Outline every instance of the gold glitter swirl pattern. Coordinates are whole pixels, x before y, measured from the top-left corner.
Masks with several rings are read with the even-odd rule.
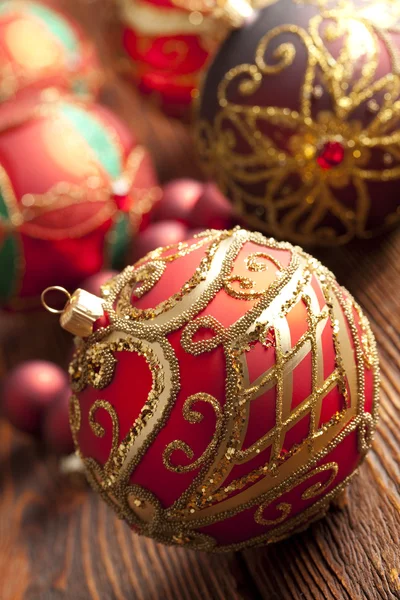
[[[327,481],[323,485],[320,481],[314,484],[302,493],[302,499],[307,500],[311,499],[323,493],[332,484],[336,477],[338,473],[339,469],[338,464],[334,462],[331,462],[316,468],[311,472],[310,472],[304,480],[308,479],[318,474],[331,471],[330,475]]]
[[[118,314],[136,319],[149,320],[171,309],[202,282],[205,278],[212,259],[221,240],[224,236],[224,232],[213,232],[212,236],[199,237],[199,241],[191,245],[184,242],[151,252],[136,264],[142,270],[139,275],[144,283],[139,289],[148,291],[159,281],[167,264],[185,256],[199,249],[211,241],[210,245],[206,252],[206,256],[202,259],[201,263],[189,281],[175,294],[155,307],[148,309],[139,309],[131,305],[131,296],[136,294],[137,271],[132,267],[127,267],[124,272],[126,283],[118,296],[117,307]],[[164,255],[165,251],[172,250],[171,254]],[[145,261],[144,267],[139,266]]]
[[[163,462],[167,469],[176,473],[185,473],[199,468],[212,454],[215,450],[221,434],[222,418],[222,408],[216,399],[210,395],[205,393],[198,393],[186,399],[183,408],[183,416],[189,423],[194,424],[201,423],[204,417],[198,410],[193,410],[193,405],[200,402],[204,402],[212,406],[216,416],[216,423],[215,432],[211,441],[207,448],[199,458],[187,465],[174,465],[171,461],[172,453],[178,450],[182,452],[191,460],[194,456],[194,452],[187,443],[181,440],[177,440],[170,443],[165,449],[163,455]]]
[[[200,117],[196,126],[196,141],[200,156],[207,170],[254,228],[267,230],[280,237],[306,244],[314,242],[328,245],[344,243],[354,237],[368,238],[400,221],[400,212],[395,198],[388,206],[388,214],[373,222],[373,206],[376,196],[373,186],[400,180],[400,54],[392,35],[400,31],[400,9],[393,3],[367,0],[360,7],[349,0],[291,0],[295,5],[321,8],[310,19],[307,27],[284,23],[273,28],[260,39],[254,58],[254,64],[239,64],[226,72],[217,89],[218,112],[210,123]],[[276,81],[270,77],[291,73],[296,63],[300,72],[304,73],[295,109],[283,106],[260,105],[261,88]],[[327,146],[339,148],[336,162],[322,166],[319,157]],[[324,108],[318,112],[314,107],[315,100],[325,99]],[[388,55],[390,66],[382,75],[382,62]],[[330,52],[333,42],[339,48],[337,57]],[[305,65],[301,64],[304,49],[306,54]],[[361,123],[362,110],[367,115]],[[355,198],[350,204],[345,197]]]
[[[96,414],[100,409],[105,411],[110,417],[112,424],[112,442],[110,454],[105,464],[104,468],[105,472],[109,467],[114,458],[118,447],[119,435],[119,425],[117,413],[112,405],[108,401],[102,400],[96,400],[89,410],[89,417],[88,415],[89,424],[94,434],[98,437],[102,438],[106,432],[104,428],[95,418]]]
[[[320,482],[315,483],[302,493],[301,498],[304,500],[309,500],[321,494],[332,485],[335,479],[339,469],[337,463],[331,462],[316,468],[312,471],[296,481],[294,486],[297,486],[318,474],[331,471],[330,475],[327,481],[323,484]],[[282,514],[274,520],[265,519],[262,515],[266,508],[272,503],[268,501],[260,505],[256,512],[254,517],[256,522],[261,525],[271,526],[283,523],[290,515],[292,511],[292,505],[286,502],[279,503],[275,508]]]
[[[232,274],[225,279],[224,284],[224,288],[227,294],[237,299],[252,300],[258,299],[264,296],[268,290],[264,289],[258,289],[255,281],[250,278],[245,276]],[[278,278],[282,272],[282,266],[278,261],[268,254],[264,252],[250,254],[245,261],[245,264],[248,270],[254,272],[259,272],[266,271],[268,267],[267,263],[260,262],[261,258],[272,263],[276,267],[278,268]],[[234,285],[238,283],[238,287]]]
[[[279,503],[275,508],[282,514],[274,520],[265,519],[262,515],[266,507],[263,503],[257,510],[255,514],[255,520],[258,524],[268,526],[277,525],[281,523],[286,520],[290,513],[292,509],[292,505],[288,503]]]
[[[81,423],[81,411],[79,401],[76,395],[72,395],[70,399],[69,406],[69,418],[71,430],[75,446],[77,445],[77,435],[80,429]]]
[[[226,338],[226,330],[219,321],[210,315],[206,315],[188,323],[182,334],[181,340],[181,344],[185,351],[188,353],[196,356],[212,350],[216,348],[223,343]],[[207,339],[196,341],[192,341],[195,335],[202,330],[215,334]]]

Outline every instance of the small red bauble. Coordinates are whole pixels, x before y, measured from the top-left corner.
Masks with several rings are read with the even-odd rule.
[[[4,0],[0,7],[0,101],[13,97],[21,91],[28,89],[42,89],[46,87],[54,86],[77,93],[96,93],[100,86],[102,78],[94,44],[87,37],[77,24],[65,15],[41,2],[25,0]]]
[[[208,183],[203,186],[203,192],[193,208],[189,216],[189,223],[192,227],[206,229],[230,229],[235,223],[235,218],[232,206],[219,190],[213,183]]]
[[[330,502],[350,480],[371,443],[377,417],[379,386],[378,360],[374,340],[367,320],[349,293],[338,285],[333,275],[316,260],[296,247],[238,229],[231,231],[209,231],[176,247],[160,248],[117,276],[103,288],[104,308],[110,324],[79,343],[70,370],[73,391],[70,418],[75,443],[87,469],[92,485],[134,530],[161,542],[223,552],[276,541],[302,528],[326,512]]]
[[[158,196],[159,190],[147,152],[137,144],[124,124],[107,109],[97,104],[82,102],[46,89],[39,99],[31,95],[0,106],[0,260],[2,267],[0,282],[0,304],[18,309],[36,305],[41,292],[50,284],[57,282],[69,289],[76,287],[87,277],[97,272],[104,266],[123,265],[125,255],[130,245],[132,232],[137,228],[142,212],[150,209],[152,203]]]
[[[136,238],[133,245],[133,259],[134,261],[138,260],[150,252],[161,246],[167,246],[181,242],[186,239],[188,230],[183,224],[178,221],[171,220],[167,220],[149,225],[149,227]]]
[[[400,54],[400,2],[388,0],[270,0],[241,29],[230,34],[214,58],[205,78],[198,114],[196,138],[200,155],[210,177],[214,178],[247,224],[281,238],[304,244],[337,245],[357,237],[367,239],[400,222],[400,157],[397,150],[400,138],[400,117],[396,109],[400,84],[398,65]]]
[[[51,405],[55,403],[68,388],[68,380],[63,370],[59,367],[51,363],[39,360],[23,363],[8,374],[4,382],[2,392],[2,411],[5,417],[16,427],[23,432],[36,434],[40,433],[45,414]]]
[[[152,221],[176,220],[186,225],[189,223],[190,215],[195,206],[202,195],[204,190],[204,184],[196,180],[187,178],[173,180],[167,183],[163,188],[163,194],[161,200],[155,207],[151,214]]]
[[[197,89],[200,76],[204,72],[209,56],[215,51],[222,32],[227,29],[223,25],[217,26],[207,12],[192,9],[189,2],[178,2],[167,0],[161,2],[157,0],[118,0],[121,14],[123,46],[132,63],[128,72],[137,84],[141,92],[146,95],[167,114],[174,117],[186,116],[193,99],[199,94]]]

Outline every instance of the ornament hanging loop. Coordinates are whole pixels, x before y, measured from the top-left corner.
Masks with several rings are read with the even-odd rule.
[[[62,287],[58,286],[53,286],[45,289],[41,296],[41,300],[44,307],[50,312],[54,314],[60,314],[60,325],[66,330],[76,336],[83,337],[89,337],[93,332],[94,325],[97,320],[104,316],[104,308],[102,299],[82,289],[77,289],[72,295]],[[62,292],[66,295],[67,301],[63,309],[60,310],[50,307],[46,301],[46,294],[51,291],[58,291]]]
[[[41,301],[44,308],[49,312],[53,314],[62,314],[65,307],[62,309],[56,309],[51,307],[46,301],[46,296],[49,292],[56,291],[62,292],[67,298],[65,306],[71,299],[71,294],[64,288],[60,286],[50,286],[43,291],[41,295]]]

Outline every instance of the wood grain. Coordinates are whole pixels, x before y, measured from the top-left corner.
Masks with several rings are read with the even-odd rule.
[[[317,252],[318,257],[335,272],[338,278],[357,298],[371,320],[380,348],[382,377],[381,418],[374,446],[340,506],[332,509],[328,517],[290,540],[265,548],[222,556],[215,556],[162,546],[133,535],[98,498],[85,490],[76,489],[60,478],[55,461],[29,440],[17,434],[0,420],[0,600],[235,600],[264,599],[391,600],[400,598],[400,401],[399,355],[400,331],[400,235],[399,231],[367,244],[356,243],[343,249]],[[102,99],[129,122],[139,139],[150,147],[162,181],[181,176],[200,176],[188,132],[182,125],[168,121],[150,109],[124,84],[116,80],[112,67],[114,21],[111,2],[107,0],[59,0],[83,21],[98,39],[107,69],[107,85]],[[10,316],[0,314],[0,378],[13,365],[28,358],[50,358],[65,366],[71,341],[47,315]]]

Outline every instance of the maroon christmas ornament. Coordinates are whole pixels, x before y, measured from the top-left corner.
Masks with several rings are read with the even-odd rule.
[[[355,237],[369,238],[400,221],[400,155],[398,151],[400,139],[398,100],[400,87],[400,2],[393,0],[269,0],[264,8],[225,41],[210,67],[204,83],[196,129],[196,140],[203,164],[249,225],[277,236],[303,244],[312,243],[330,245],[344,243]]]

